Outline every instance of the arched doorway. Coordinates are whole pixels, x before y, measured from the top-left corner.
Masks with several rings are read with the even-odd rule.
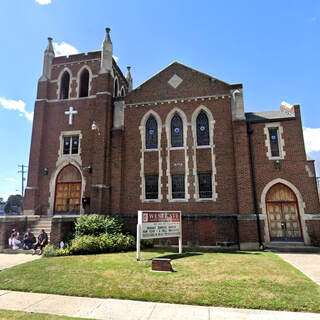
[[[78,169],[72,165],[66,165],[59,173],[56,179],[55,197],[54,208],[54,214],[64,214],[68,213],[73,214],[80,214],[81,192],[81,175]]]
[[[302,236],[298,206],[298,202],[296,197],[293,191],[288,187],[280,183],[278,183],[271,188],[268,192],[266,196],[266,206],[268,218],[270,238],[271,241],[302,241]]]

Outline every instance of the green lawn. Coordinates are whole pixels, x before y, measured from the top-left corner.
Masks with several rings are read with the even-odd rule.
[[[181,256],[168,250],[151,249],[142,253],[142,259],[139,263],[135,259],[135,252],[50,258],[44,258],[0,272],[0,289],[28,291],[93,297],[126,299],[200,305],[225,306],[232,307],[314,312],[320,312],[320,287],[294,268],[273,253],[265,252],[242,252],[224,253],[193,251],[188,252]],[[163,273],[151,272],[151,258],[171,255],[174,273]]]
[[[31,313],[16,311],[0,310],[0,320],[26,320],[24,319],[33,320],[79,320],[84,318],[77,318],[53,315],[36,313]]]

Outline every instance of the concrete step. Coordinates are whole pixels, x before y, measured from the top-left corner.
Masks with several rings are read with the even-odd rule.
[[[1,252],[7,254],[32,254],[33,250],[27,250],[19,249],[15,250],[11,249],[5,249]]]
[[[320,252],[320,247],[308,246],[301,242],[288,242],[280,243],[276,242],[278,243],[271,243],[266,245],[265,247],[266,251],[290,253],[290,252],[295,253],[316,253]]]

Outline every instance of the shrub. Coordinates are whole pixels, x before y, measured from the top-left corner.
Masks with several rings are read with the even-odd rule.
[[[123,222],[119,217],[115,216],[105,216],[94,214],[90,215],[83,215],[76,221],[75,228],[75,237],[81,237],[86,235],[89,236],[98,236],[105,233],[112,234],[121,233],[123,229]]]
[[[152,248],[154,247],[153,239],[143,239],[145,240],[141,240],[141,249]]]
[[[113,234],[111,235],[107,234],[103,234],[97,237],[85,235],[85,236],[75,238],[71,243],[71,246],[67,248],[71,254],[105,253],[125,251],[132,250],[135,248],[135,240],[133,236],[120,234]]]
[[[53,257],[57,256],[56,249],[54,246],[55,245],[48,245],[44,247],[43,252],[43,256],[46,257]]]
[[[320,236],[313,233],[311,234],[310,235],[311,244],[314,246],[320,247]]]

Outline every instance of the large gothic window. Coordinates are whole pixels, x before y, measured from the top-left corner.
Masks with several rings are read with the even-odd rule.
[[[80,79],[80,88],[79,97],[88,97],[89,87],[89,73],[87,69],[84,69],[81,74]]]
[[[65,71],[61,79],[60,90],[60,99],[69,99],[69,93],[70,77],[69,73],[66,71]]]
[[[196,121],[197,135],[197,145],[199,146],[208,145],[210,144],[209,133],[209,123],[208,118],[205,112],[203,111],[201,111],[197,117]]]
[[[156,149],[158,146],[158,130],[157,123],[156,119],[152,116],[150,116],[146,123],[146,149]]]
[[[171,121],[171,146],[174,147],[183,147],[183,123],[181,117],[177,114],[175,114]]]

